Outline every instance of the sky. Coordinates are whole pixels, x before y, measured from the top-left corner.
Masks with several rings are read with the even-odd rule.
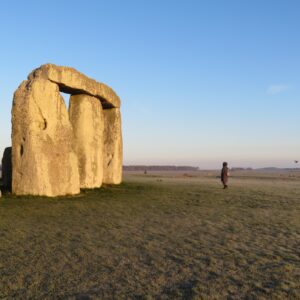
[[[121,99],[124,147],[124,164],[193,165],[203,169],[220,167],[223,161],[228,161],[230,167],[296,167],[294,160],[300,160],[300,35],[300,1],[294,0],[202,0],[125,0],[85,0],[19,1],[0,1],[0,157],[4,148],[11,145],[11,108],[14,91],[32,70],[45,63],[70,66],[91,77],[112,87]]]

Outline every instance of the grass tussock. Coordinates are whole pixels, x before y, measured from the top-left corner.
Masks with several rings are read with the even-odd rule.
[[[33,299],[271,299],[300,299],[300,178],[266,177],[262,180],[251,177],[232,178],[230,188],[224,191],[214,176],[159,176],[146,176],[128,175],[122,185],[83,191],[80,196],[55,198],[3,196],[0,200],[0,298]]]

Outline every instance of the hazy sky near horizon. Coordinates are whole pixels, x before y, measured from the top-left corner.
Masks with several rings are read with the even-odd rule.
[[[286,167],[296,167],[293,161],[300,158],[300,36],[300,1],[294,0],[234,0],[180,1],[172,0],[80,1],[72,0],[32,1],[10,1],[0,2],[0,56],[1,60],[0,75],[0,156],[6,146],[10,145],[10,115],[13,93],[31,70],[45,63],[71,66],[91,77],[112,87],[121,98],[122,106],[124,149],[124,164],[163,164],[194,165],[203,168],[217,168],[224,159],[232,166],[257,167],[269,166]]]

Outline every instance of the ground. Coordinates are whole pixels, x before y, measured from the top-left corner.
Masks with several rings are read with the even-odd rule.
[[[16,197],[5,195],[0,200],[0,299],[194,299],[300,299],[300,173],[289,171],[282,173],[259,173],[249,172],[233,172],[229,182],[229,190],[223,190],[216,172],[170,173],[127,173],[121,186],[107,186],[100,189],[83,191],[79,196],[58,198]]]

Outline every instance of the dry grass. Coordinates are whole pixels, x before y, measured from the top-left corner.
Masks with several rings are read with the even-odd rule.
[[[127,175],[125,183],[117,187],[107,187],[97,190],[83,192],[80,196],[54,199],[6,196],[0,200],[0,298],[33,299],[287,299],[300,299],[300,178],[296,176],[252,176],[237,173],[231,180],[230,189],[223,191],[214,173],[204,174],[174,174]]]

